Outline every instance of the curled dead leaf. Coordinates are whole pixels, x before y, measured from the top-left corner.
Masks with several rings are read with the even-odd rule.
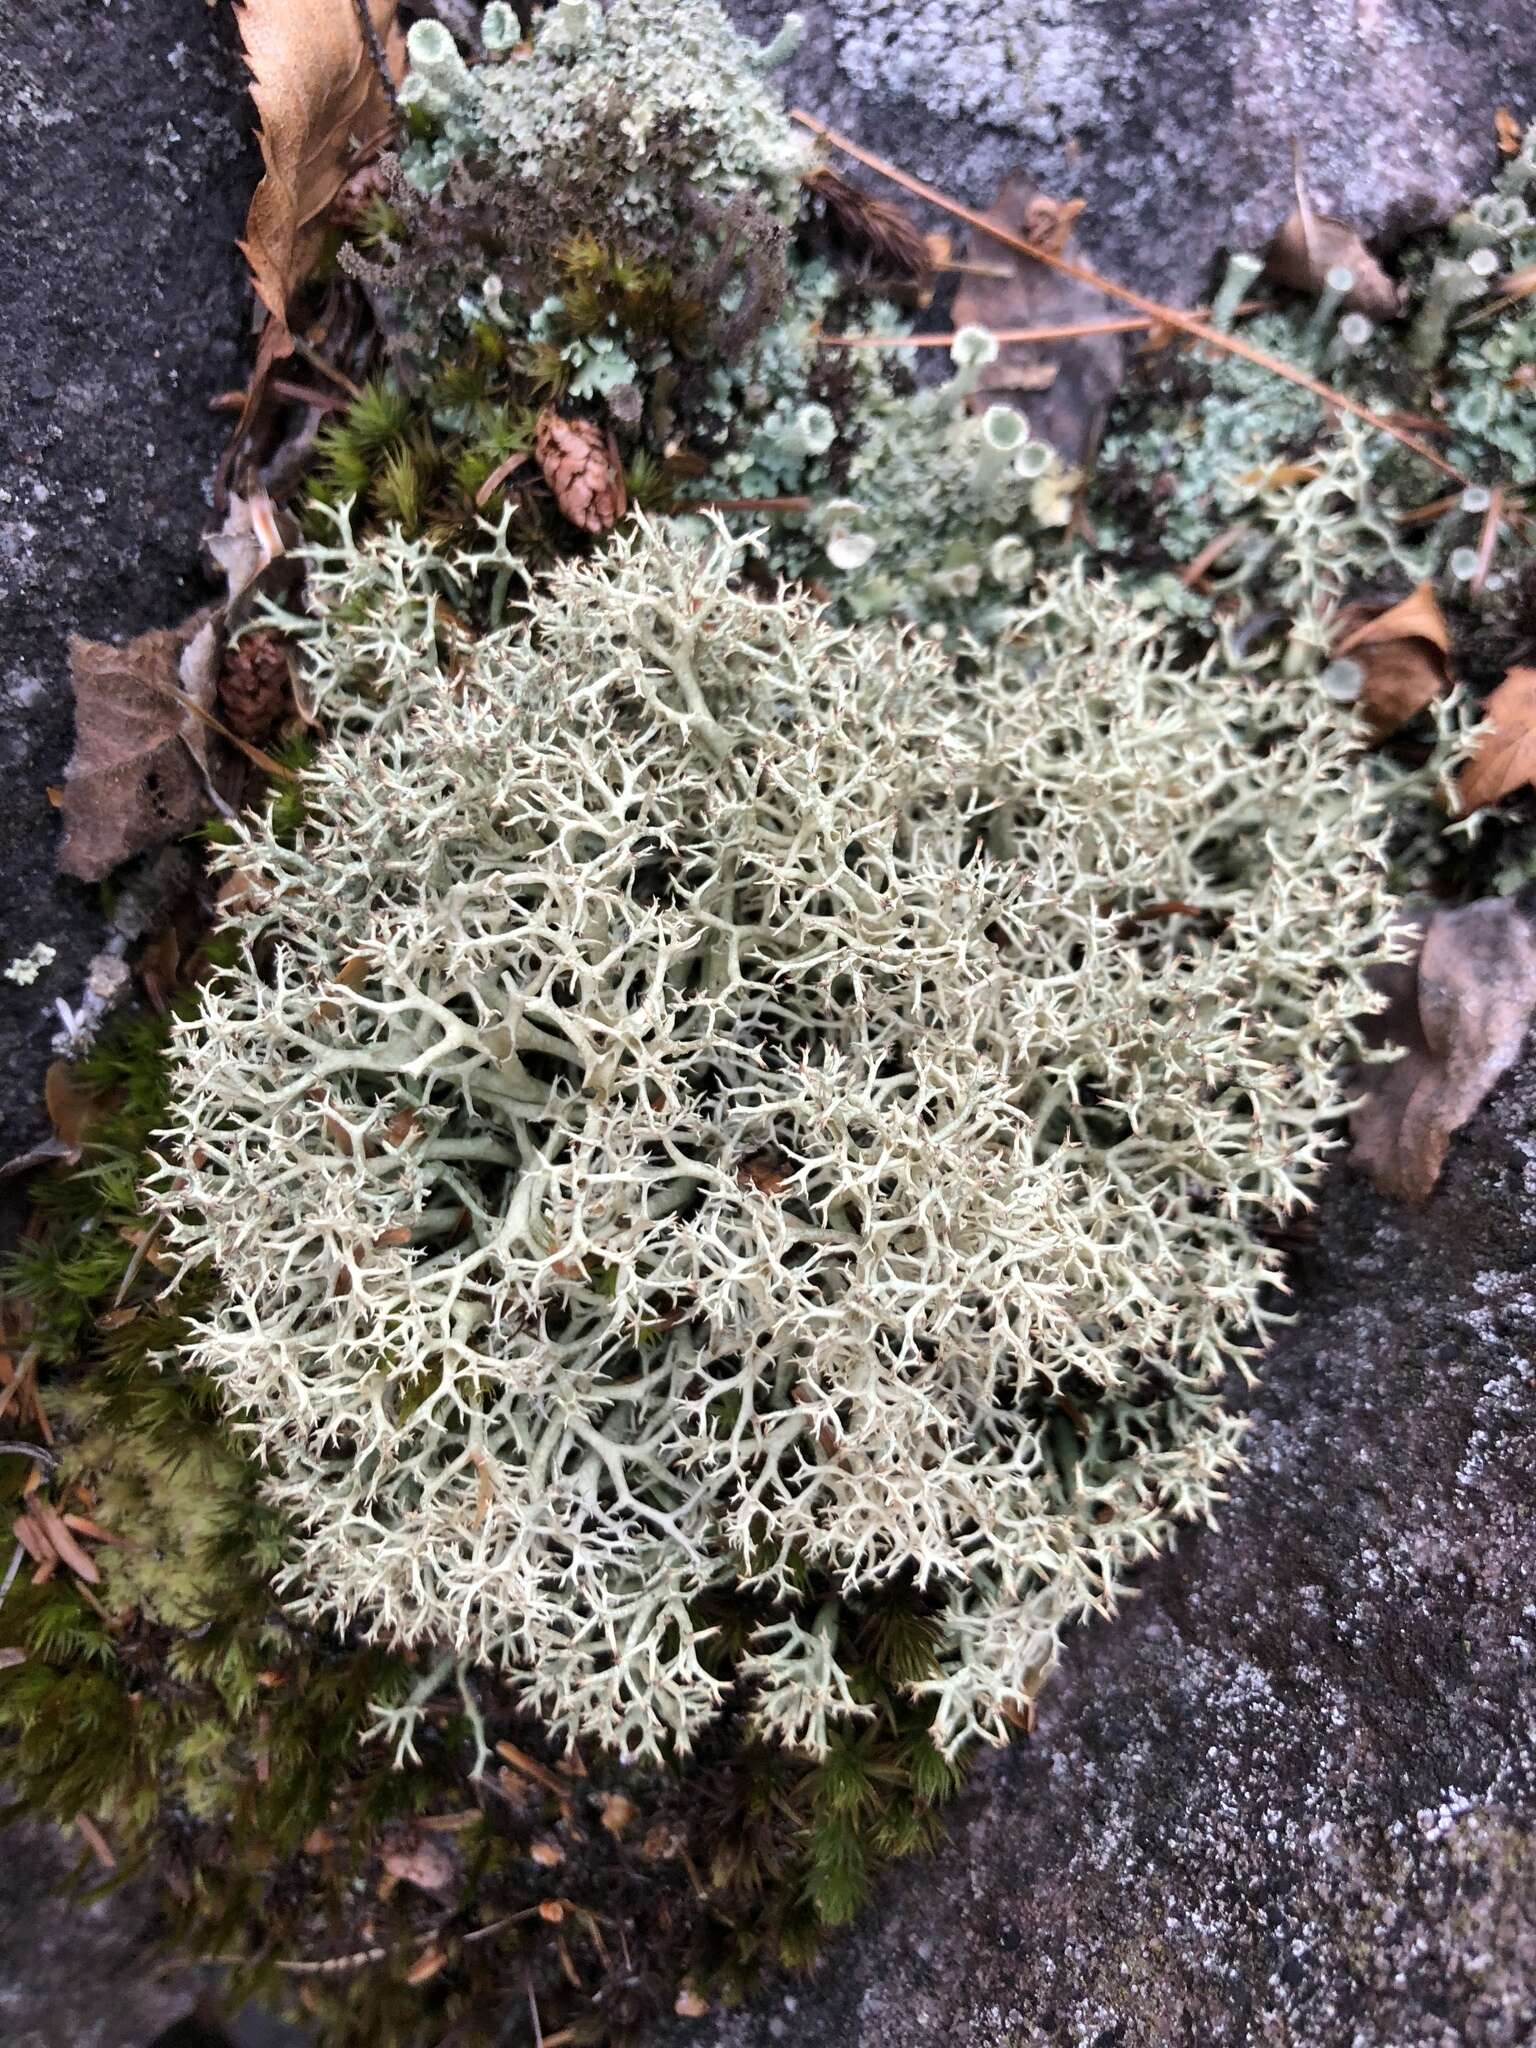
[[[1375,1041],[1402,1046],[1401,1056],[1389,1064],[1369,1064],[1360,1075],[1365,1094],[1351,1116],[1352,1162],[1385,1192],[1417,1204],[1427,1197],[1437,1181],[1453,1135],[1480,1105],[1520,1053],[1536,1002],[1536,896],[1524,891],[1519,899],[1487,899],[1410,920],[1423,933],[1417,959],[1395,963],[1379,975],[1390,1005],[1372,1024]]]
[[[1476,735],[1475,750],[1462,768],[1457,783],[1457,810],[1463,815],[1495,802],[1536,780],[1536,668],[1521,666],[1512,668],[1483,704],[1484,722]]]
[[[1431,584],[1425,581],[1400,602],[1384,607],[1357,605],[1346,608],[1339,619],[1340,630],[1332,649],[1335,660],[1352,659],[1363,671],[1358,704],[1378,741],[1397,731],[1450,687],[1450,637]]]
[[[1349,269],[1354,281],[1340,303],[1375,320],[1391,320],[1401,312],[1401,292],[1354,230],[1342,221],[1298,204],[1280,228],[1266,250],[1265,273],[1272,281],[1315,297],[1322,292],[1330,269]]]
[[[290,298],[319,255],[325,231],[324,216],[361,156],[389,131],[394,117],[352,5],[346,0],[247,0],[237,16],[258,119],[264,174],[251,200],[242,247],[259,297],[284,333]],[[368,0],[368,14],[393,79],[403,76],[405,52],[394,0]]]

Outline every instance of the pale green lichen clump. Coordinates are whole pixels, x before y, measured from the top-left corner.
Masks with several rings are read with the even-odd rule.
[[[531,44],[523,44],[511,7],[496,4],[486,9],[484,32],[491,61],[470,69],[438,22],[416,23],[408,39],[410,67],[400,98],[429,117],[434,134],[405,153],[406,173],[425,191],[433,188],[456,160],[492,149],[523,182],[557,181],[584,165],[592,132],[600,129],[610,140],[608,208],[618,221],[647,221],[672,195],[669,182],[683,170],[713,199],[748,189],[787,220],[793,215],[810,144],[791,127],[766,73],[793,48],[794,28],[763,50],[735,35],[715,0],[616,0],[606,9],[593,0],[561,0],[540,15]]]
[[[1351,1043],[1386,910],[1359,767],[1314,684],[1183,665],[1114,585],[1066,575],[965,675],[931,641],[836,625],[808,596],[745,591],[728,537],[639,525],[590,562],[564,563],[513,624],[471,643],[454,625],[501,546],[450,562],[391,533],[313,557],[304,663],[341,738],[306,776],[309,822],[296,846],[252,822],[228,857],[243,875],[242,960],[176,1034],[174,1119],[158,1184],[179,1256],[216,1262],[223,1288],[185,1361],[211,1374],[299,1530],[292,1593],[308,1613],[514,1669],[554,1726],[640,1755],[690,1743],[727,1690],[707,1661],[700,1595],[746,1584],[763,1616],[739,1669],[759,1731],[813,1753],[864,1707],[840,1664],[836,1605],[899,1582],[933,1605],[935,1741],[1000,1740],[1037,1693],[1068,1622],[1113,1605],[1127,1568],[1216,1501],[1241,1435],[1217,1385],[1262,1330],[1279,1261],[1254,1226],[1285,1212],[1331,1142],[1336,1054]]]

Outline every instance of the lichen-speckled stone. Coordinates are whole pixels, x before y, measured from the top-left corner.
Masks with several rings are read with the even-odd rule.
[[[1297,1268],[1300,1319],[1274,1346],[1254,1408],[1250,1463],[1217,1532],[1202,1533],[1145,1580],[1146,1598],[1072,1645],[1031,1743],[984,1766],[940,1855],[892,1875],[864,1921],[808,1981],[773,1986],[748,2012],[657,2031],[653,2048],[1378,2048],[1526,2048],[1536,2035],[1536,1180],[1536,1054],[1456,1140],[1441,1187],[1421,1213],[1390,1206],[1341,1169],[1317,1210],[1317,1242]]]
[[[1526,120],[1536,113],[1536,45],[1530,0],[1154,0],[804,0],[805,41],[781,76],[793,101],[962,201],[985,202],[1010,170],[1024,170],[1053,195],[1087,200],[1078,241],[1111,274],[1187,301],[1203,289],[1217,247],[1261,245],[1293,204],[1292,138],[1300,143],[1316,200],[1370,233],[1392,236],[1441,216],[1485,183],[1496,162],[1493,111],[1501,103]],[[784,12],[777,0],[726,0],[736,25],[766,41]]]
[[[103,936],[95,892],[55,876],[59,826],[45,788],[61,781],[73,730],[65,644],[70,630],[106,639],[177,621],[210,595],[197,566],[197,538],[208,517],[206,490],[229,420],[208,410],[209,397],[243,381],[246,290],[234,244],[255,172],[230,11],[195,0],[50,0],[8,10],[0,45],[0,153],[6,202],[0,213],[0,968],[42,940],[58,955],[29,988],[0,977],[0,1161],[31,1146],[46,1127],[40,1096],[58,999],[79,1004],[86,963]]]

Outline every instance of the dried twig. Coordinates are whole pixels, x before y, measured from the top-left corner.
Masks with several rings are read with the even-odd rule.
[[[1050,342],[1106,334],[1148,330],[1156,323],[1149,316],[1128,316],[1117,319],[994,331],[993,339],[1000,343]],[[920,348],[952,346],[956,338],[953,333],[923,333],[919,334],[847,334],[821,335],[816,338],[820,346],[851,348],[865,347]]]
[[[993,339],[1000,344],[1050,342],[1092,337],[1101,334],[1144,332],[1165,324],[1148,314],[1109,319],[1014,329],[993,329]],[[907,334],[841,334],[816,336],[819,345],[838,347],[952,347],[957,337],[954,332]],[[1236,315],[1246,315],[1271,309],[1269,300],[1248,300],[1236,308]],[[1206,309],[1197,309],[1198,317],[1205,317]],[[975,266],[992,274],[990,267]]]
[[[673,500],[667,509],[679,512],[690,512],[708,510],[727,512],[773,511],[803,513],[812,510],[813,500],[807,496],[780,496],[776,497],[715,498],[711,497]]]
[[[1388,434],[1437,471],[1464,484],[1470,481],[1463,472],[1416,436],[1392,424],[1375,411],[1235,334],[1219,331],[1194,314],[1167,305],[1103,276],[1087,266],[1013,233],[846,138],[802,110],[792,110],[791,118],[812,131],[818,138],[985,235],[1089,287],[1135,308],[1153,323],[1165,325],[1223,351],[1238,356],[1306,390],[1326,404]]]
[[[397,91],[382,44],[374,26],[366,0],[353,0],[354,9],[363,40],[382,90],[391,109],[397,126],[400,119],[400,109]]]
[[[1481,594],[1491,569],[1497,546],[1498,530],[1504,514],[1504,495],[1501,487],[1496,486],[1492,489],[1479,536],[1476,567],[1469,581],[1469,590],[1474,596]]]

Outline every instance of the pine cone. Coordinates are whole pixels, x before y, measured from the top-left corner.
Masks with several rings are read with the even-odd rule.
[[[537,419],[533,453],[564,517],[581,530],[598,535],[610,530],[627,509],[627,495],[615,437],[590,418],[566,418],[547,407]]]
[[[219,715],[237,736],[254,744],[265,738],[282,719],[291,706],[291,679],[285,641],[278,632],[266,631],[246,635],[228,654],[218,682]]]

